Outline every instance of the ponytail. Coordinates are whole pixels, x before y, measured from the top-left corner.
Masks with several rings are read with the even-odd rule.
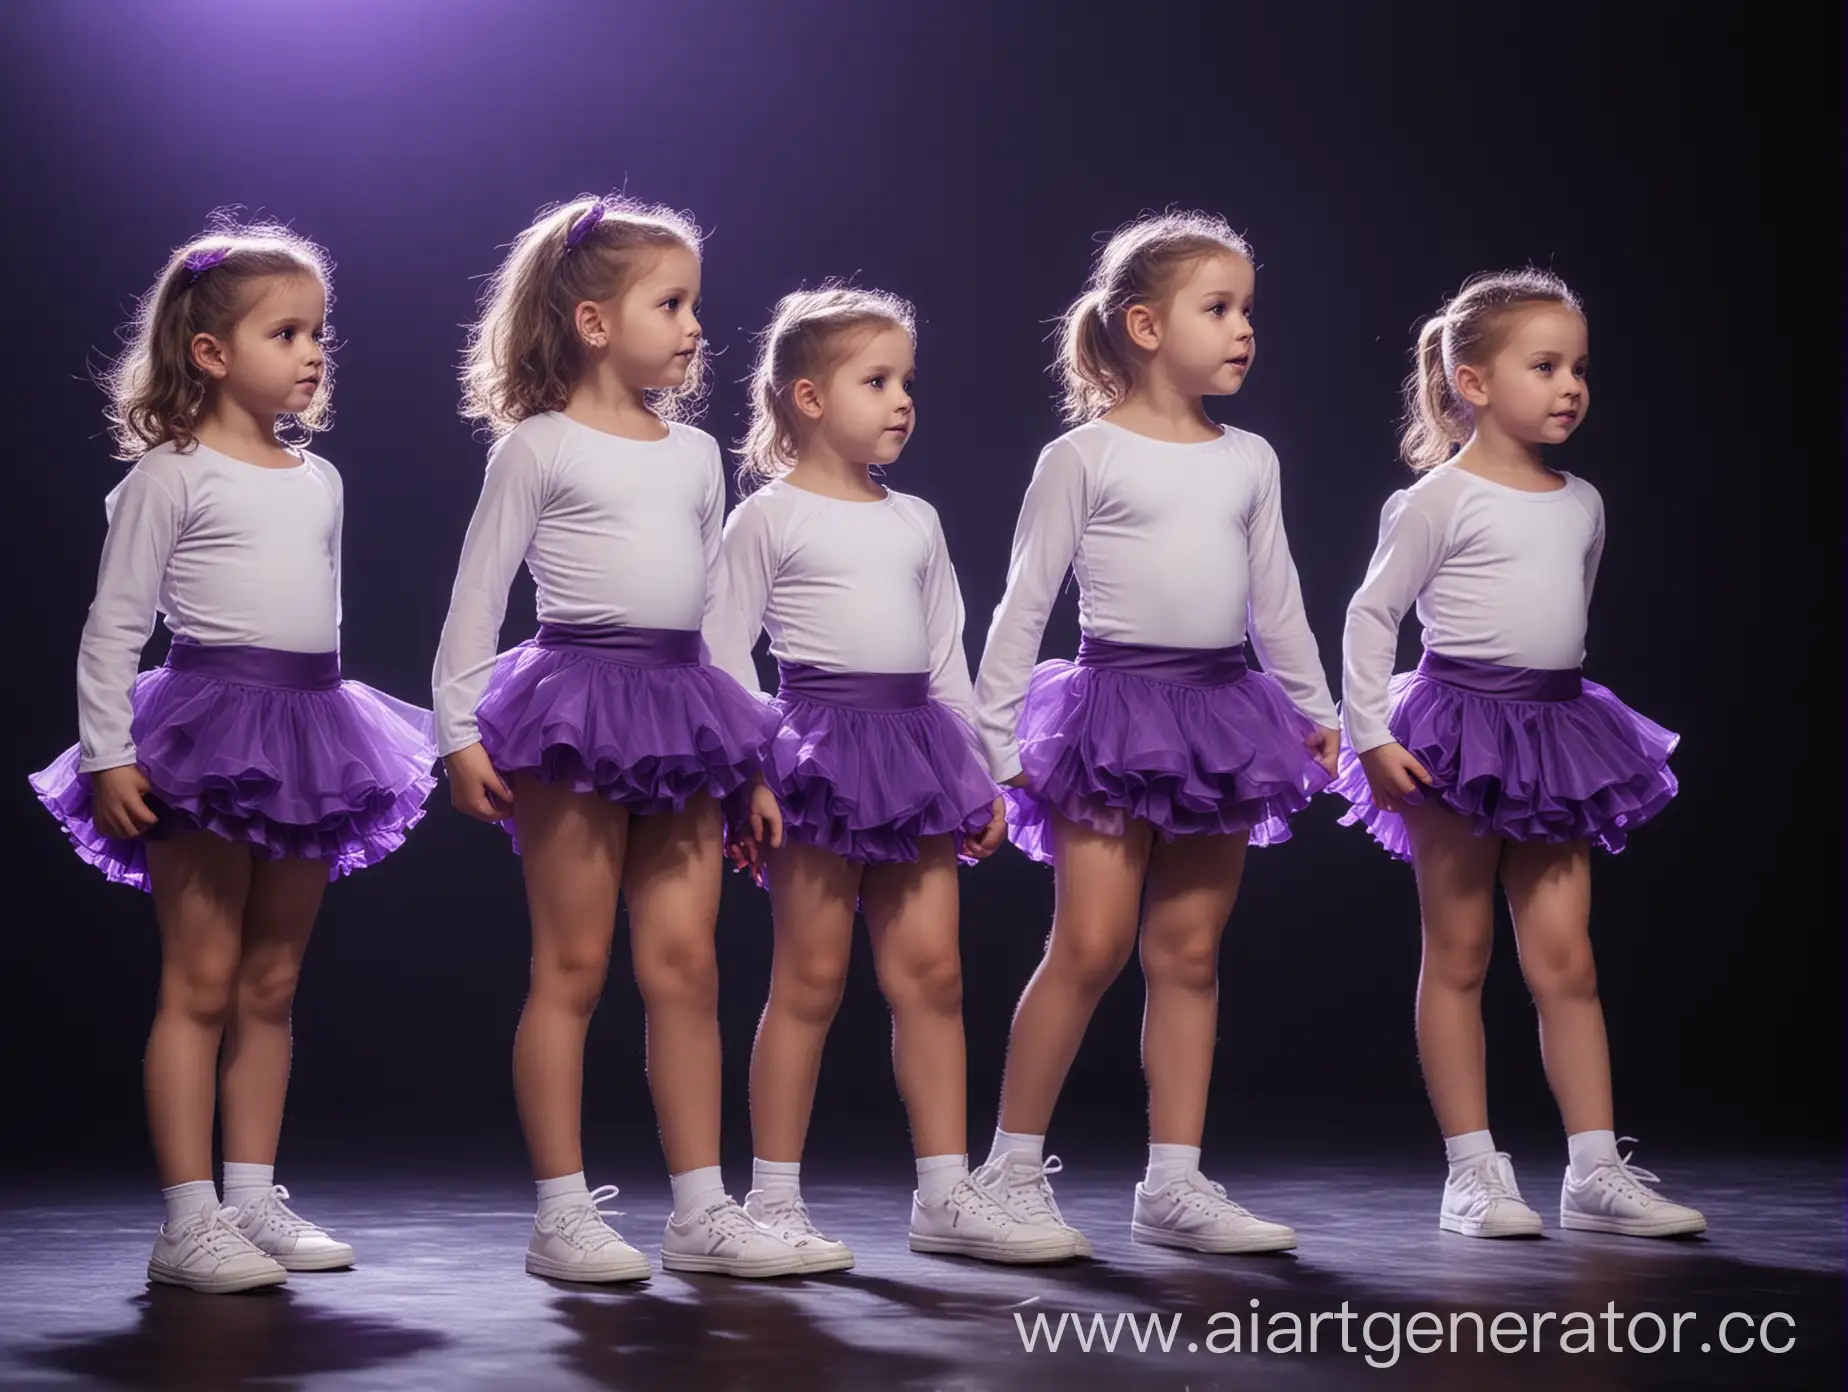
[[[1071,425],[1096,419],[1122,403],[1134,386],[1136,360],[1126,334],[1124,316],[1133,304],[1154,304],[1170,293],[1180,273],[1202,257],[1227,252],[1250,259],[1250,248],[1222,217],[1201,212],[1171,211],[1145,216],[1117,230],[1100,253],[1084,293],[1067,309],[1060,322],[1057,370],[1062,382],[1061,401],[1063,418]]]
[[[851,349],[852,335],[892,327],[901,328],[915,342],[915,310],[909,302],[883,291],[856,287],[832,279],[815,289],[791,292],[780,299],[768,327],[758,336],[758,353],[749,381],[750,416],[745,434],[737,444],[739,491],[745,494],[784,475],[795,464],[800,444],[800,419],[790,395],[796,383],[804,379],[819,382]]]
[[[1106,316],[1106,296],[1102,290],[1088,290],[1070,307],[1061,322],[1059,364],[1063,384],[1062,405],[1064,419],[1071,424],[1097,418],[1125,398],[1132,384],[1130,359],[1119,328],[1115,334]]]
[[[1400,455],[1414,471],[1425,472],[1447,461],[1472,432],[1468,406],[1458,399],[1447,368],[1444,347],[1446,317],[1441,314],[1429,318],[1421,328],[1414,354],[1414,365],[1404,384],[1404,420],[1400,443]]]
[[[1512,311],[1548,303],[1583,313],[1577,297],[1558,276],[1531,267],[1523,270],[1479,274],[1471,278],[1441,309],[1421,326],[1413,353],[1413,368],[1404,383],[1400,455],[1412,469],[1423,473],[1448,461],[1474,432],[1474,412],[1455,390],[1455,371],[1462,366],[1482,367],[1500,349]]]

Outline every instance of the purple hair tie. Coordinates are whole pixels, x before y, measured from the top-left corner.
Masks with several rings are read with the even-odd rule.
[[[577,247],[589,233],[595,227],[603,220],[607,210],[603,202],[599,200],[572,224],[565,241],[565,252],[568,253]]]
[[[188,287],[194,284],[208,271],[224,262],[229,253],[230,247],[220,246],[194,252],[188,255],[184,263],[188,276],[186,283]]]

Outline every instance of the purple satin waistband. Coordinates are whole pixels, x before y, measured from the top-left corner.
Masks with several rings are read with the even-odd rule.
[[[1517,701],[1563,702],[1577,699],[1582,693],[1581,669],[1532,669],[1491,663],[1426,651],[1417,670],[1425,678],[1490,698]]]
[[[779,697],[874,711],[896,711],[926,706],[929,698],[929,672],[890,673],[870,673],[831,671],[808,665],[779,663]]]
[[[612,661],[637,666],[698,665],[701,659],[701,633],[697,630],[674,630],[605,625],[542,624],[534,641],[539,647],[579,649]]]
[[[240,684],[284,689],[327,690],[338,687],[341,681],[339,652],[295,652],[248,645],[207,645],[177,638],[171,645],[165,665],[176,672]]]
[[[1121,643],[1084,634],[1076,660],[1080,667],[1105,669],[1173,683],[1205,687],[1227,686],[1242,680],[1248,671],[1244,646],[1216,649],[1187,649]]]

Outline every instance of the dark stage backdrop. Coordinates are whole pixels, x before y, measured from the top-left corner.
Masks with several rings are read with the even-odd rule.
[[[720,355],[705,427],[727,443],[738,435],[751,336],[780,292],[834,275],[901,292],[919,305],[921,431],[892,480],[939,506],[964,586],[972,663],[1001,590],[1015,512],[1038,448],[1058,431],[1047,374],[1049,323],[1081,286],[1097,233],[1169,202],[1222,210],[1257,248],[1261,355],[1226,417],[1271,439],[1285,464],[1285,509],[1309,609],[1332,678],[1346,600],[1365,569],[1383,497],[1408,480],[1393,454],[1396,395],[1414,322],[1471,271],[1530,261],[1559,270],[1584,296],[1593,330],[1596,410],[1560,461],[1603,491],[1611,535],[1592,618],[1589,672],[1680,733],[1681,798],[1620,857],[1597,859],[1594,926],[1624,1131],[1747,1146],[1839,1140],[1841,964],[1838,31],[1770,23],[1762,9],[1573,4],[1505,14],[1493,6],[969,3],[123,3],[8,8],[0,102],[7,144],[6,299],[8,718],[0,735],[6,902],[0,972],[0,1165],[142,1163],[139,1062],[158,966],[150,906],[77,862],[24,781],[75,736],[72,665],[115,479],[86,371],[165,255],[222,203],[280,216],[327,244],[338,261],[338,428],[317,442],[347,479],[345,666],[351,675],[421,702],[484,452],[455,411],[454,365],[480,278],[541,203],[611,186],[692,210],[709,231],[704,323]],[[300,997],[289,1144],[299,1153],[473,1148],[518,1157],[507,1056],[524,986],[526,922],[518,866],[501,834],[454,814],[443,789],[405,852],[330,891]],[[1211,1144],[1262,1136],[1331,1158],[1386,1135],[1432,1146],[1410,1028],[1419,947],[1412,879],[1323,801],[1286,846],[1256,854],[1223,953],[1224,997]],[[1009,850],[963,879],[973,1145],[986,1143],[1011,1005],[1037,958],[1052,902],[1049,878]],[[880,1003],[862,955],[826,1061],[812,1153],[818,1162],[863,1141],[903,1154]],[[1132,968],[1101,1009],[1054,1131],[1139,1138],[1138,983]],[[731,1161],[748,1155],[743,1070],[769,967],[767,904],[733,879],[720,923]],[[649,1142],[639,1001],[618,957],[592,1040],[587,1109],[597,1143]],[[1488,992],[1495,1124],[1516,1136],[1557,1134],[1507,935]],[[1046,654],[1070,653],[1077,628],[1069,596],[1046,636]],[[530,582],[521,579],[503,641],[531,632]]]

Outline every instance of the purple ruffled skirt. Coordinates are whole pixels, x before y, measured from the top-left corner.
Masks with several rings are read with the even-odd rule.
[[[1416,670],[1392,678],[1390,726],[1394,738],[1431,773],[1435,785],[1412,795],[1415,802],[1429,795],[1470,822],[1475,834],[1553,843],[1584,839],[1612,853],[1622,850],[1630,830],[1655,816],[1675,795],[1679,784],[1666,764],[1680,737],[1633,711],[1603,686],[1582,679],[1579,671],[1516,668],[1427,652]],[[1375,807],[1359,757],[1344,743],[1336,781],[1331,789],[1352,804],[1342,824],[1361,823],[1385,849],[1408,861],[1413,851],[1402,817]]]
[[[547,783],[607,798],[639,816],[682,809],[699,794],[721,799],[743,787],[756,771],[774,725],[774,714],[727,675],[702,662],[699,631],[543,624],[536,638],[505,652],[497,663],[476,713],[483,748],[501,773],[531,772]]]
[[[1016,729],[1026,787],[1007,790],[1011,840],[1032,859],[1052,862],[1052,812],[1110,835],[1122,836],[1130,818],[1146,821],[1166,840],[1192,835],[1249,832],[1250,845],[1265,846],[1289,839],[1288,819],[1304,808],[1329,779],[1305,745],[1316,726],[1293,705],[1274,678],[1248,669],[1243,647],[1209,650],[1163,648],[1113,642],[1085,635],[1076,662],[1053,660],[1036,666]]]
[[[132,696],[132,736],[159,823],[145,837],[127,840],[106,836],[94,825],[90,776],[79,772],[80,749],[74,746],[30,780],[39,798],[58,820],[80,856],[114,882],[148,890],[146,841],[198,830],[247,844],[260,859],[298,858],[325,861],[330,880],[377,862],[403,843],[435,783],[432,715],[354,681],[341,680],[338,653],[298,653],[252,646],[198,644],[176,639],[163,666],[138,675]]]
[[[780,664],[779,693],[771,705],[780,719],[765,764],[765,775],[783,813],[785,837],[866,864],[915,861],[921,837],[950,834],[960,840],[987,827],[999,790],[988,775],[978,741],[965,720],[928,696],[929,673],[838,673],[800,664]]]

